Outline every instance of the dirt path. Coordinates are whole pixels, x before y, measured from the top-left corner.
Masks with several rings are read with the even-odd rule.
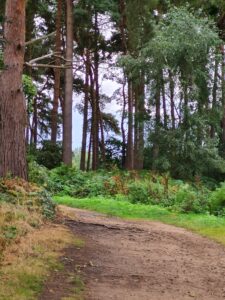
[[[91,300],[183,300],[187,299],[208,300],[214,300],[225,299],[225,248],[213,242],[180,228],[153,222],[124,221],[116,218],[108,218],[100,214],[76,209],[62,208],[75,218],[73,220],[67,220],[66,223],[76,235],[85,240],[85,247],[78,250],[73,255],[73,268],[78,268],[84,279],[86,287],[85,300]],[[39,299],[62,299],[56,297]]]

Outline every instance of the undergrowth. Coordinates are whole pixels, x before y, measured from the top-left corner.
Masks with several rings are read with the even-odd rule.
[[[20,238],[22,237],[43,225],[46,219],[52,219],[55,214],[55,205],[47,192],[43,189],[34,184],[29,183],[21,179],[13,179],[9,178],[0,180],[0,261],[3,259],[4,251],[10,244],[19,242]]]
[[[225,215],[225,184],[218,185],[217,189],[213,191],[207,187],[206,180],[199,177],[195,177],[192,182],[185,182],[181,180],[172,179],[168,174],[158,174],[153,172],[147,171],[138,172],[134,171],[122,171],[115,169],[110,171],[102,170],[95,172],[83,172],[76,169],[63,166],[54,169],[50,171],[33,163],[30,166],[30,180],[39,184],[43,184],[48,191],[54,195],[66,195],[77,198],[86,198],[100,196],[109,197],[118,197],[118,195],[122,195],[132,203],[138,203],[161,206],[177,212],[188,213],[209,213],[221,216]]]

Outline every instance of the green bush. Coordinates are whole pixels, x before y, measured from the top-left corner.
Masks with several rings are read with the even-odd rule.
[[[40,165],[44,166],[49,169],[52,169],[58,167],[62,162],[62,147],[61,143],[57,143],[55,146],[51,141],[45,140],[47,141],[43,141],[41,147],[37,149],[32,149],[31,147],[29,155],[32,156],[33,160],[34,160]]]
[[[75,197],[80,197],[78,198],[93,196],[103,195],[107,193],[106,189],[104,187],[104,181],[107,179],[100,173],[84,172],[80,171],[75,168],[71,168],[63,165],[50,171],[47,189],[53,193],[57,194],[68,195]]]
[[[174,200],[174,207],[178,210],[185,213],[190,212],[200,213],[205,212],[208,210],[208,202],[207,195],[203,193],[192,188],[189,184],[185,184],[176,192]]]
[[[220,187],[215,190],[216,191],[211,192],[209,199],[210,207],[210,212],[217,215],[225,215],[225,183],[222,183]]]
[[[150,201],[149,196],[148,187],[146,183],[141,181],[134,181],[128,185],[128,196],[129,200],[133,203],[139,203],[137,202],[148,204]]]
[[[48,185],[49,181],[49,170],[45,167],[40,165],[35,161],[30,161],[28,166],[29,168],[29,181],[35,183],[39,185],[43,185],[44,186]]]

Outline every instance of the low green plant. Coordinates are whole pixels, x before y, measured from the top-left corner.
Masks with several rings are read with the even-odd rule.
[[[211,213],[218,215],[224,215],[225,217],[225,183],[222,183],[220,187],[219,187],[214,191],[211,193],[209,198],[210,208]]]
[[[150,202],[148,186],[145,182],[140,181],[136,181],[131,183],[128,185],[128,199],[129,199],[131,203],[142,203],[147,204]]]

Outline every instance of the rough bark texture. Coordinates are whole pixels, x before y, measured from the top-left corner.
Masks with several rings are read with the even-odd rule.
[[[9,173],[22,178],[27,179],[26,146],[25,135],[26,121],[27,123],[25,101],[22,88],[22,75],[24,60],[25,28],[25,0],[7,0],[6,4],[4,32],[4,37],[7,42],[5,47],[4,56],[4,69],[0,75],[0,176],[5,176]]]
[[[72,166],[72,107],[73,85],[73,71],[72,67],[73,55],[73,4],[72,0],[66,0],[66,20],[67,25],[66,52],[66,58],[68,66],[65,72],[65,94],[63,123],[63,163],[69,166]]]
[[[60,69],[56,68],[54,70],[55,83],[54,81],[54,93],[53,106],[51,114],[51,142],[56,145],[57,137],[58,115],[58,110],[60,94],[60,73],[61,75]],[[60,56],[61,52],[61,30],[62,10],[62,0],[58,0],[57,10],[56,25],[56,29],[55,48],[55,52],[59,54]],[[55,63],[56,65],[60,65],[60,58],[56,58],[56,62]]]

